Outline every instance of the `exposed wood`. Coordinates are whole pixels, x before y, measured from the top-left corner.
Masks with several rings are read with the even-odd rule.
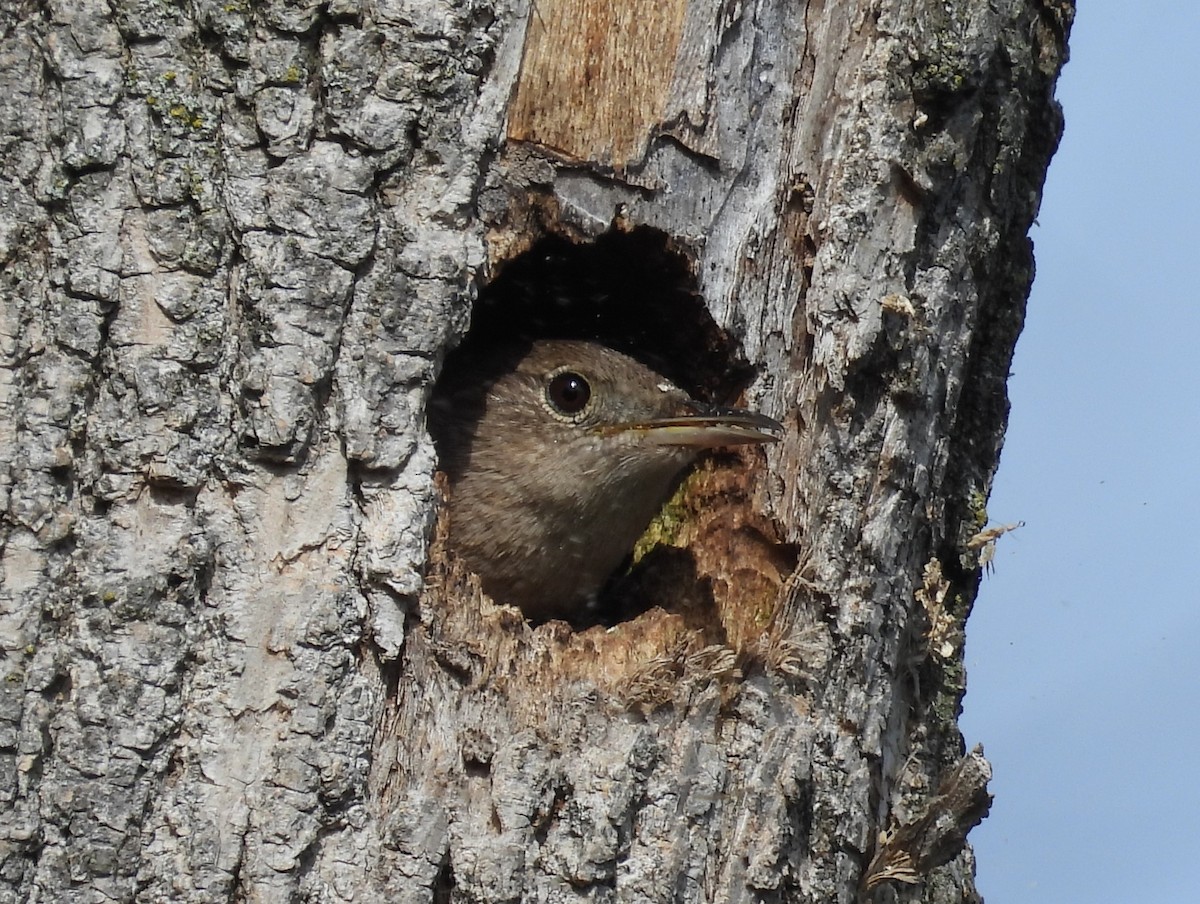
[[[632,0],[541,0],[533,5],[515,97],[509,114],[508,139],[532,142],[571,160],[609,166],[621,171],[629,161],[639,161],[664,114],[687,7],[686,0],[643,3]]]

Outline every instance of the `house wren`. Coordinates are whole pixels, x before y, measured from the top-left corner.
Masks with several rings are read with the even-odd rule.
[[[586,618],[603,586],[663,504],[677,477],[705,448],[775,441],[782,425],[760,414],[712,407],[698,401],[644,365],[605,346],[585,341],[543,340],[524,348],[481,357],[437,386],[429,408],[429,426],[451,486],[449,544],[480,577],[484,590],[498,602],[518,605],[529,618]]]

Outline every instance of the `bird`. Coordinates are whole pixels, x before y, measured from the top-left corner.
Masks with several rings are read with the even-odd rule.
[[[698,400],[643,363],[596,341],[541,339],[476,355],[437,382],[426,411],[429,430],[449,486],[449,547],[480,579],[483,590],[496,602],[517,606],[530,621],[540,622],[556,618],[577,623],[595,616],[601,590],[665,502],[683,471],[707,448],[775,442],[784,428],[777,421],[752,411],[718,408]]]

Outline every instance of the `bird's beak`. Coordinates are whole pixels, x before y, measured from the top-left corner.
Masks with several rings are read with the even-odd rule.
[[[676,416],[656,419],[634,424],[623,425],[623,429],[640,433],[652,444],[708,448],[780,441],[784,426],[766,415],[744,410],[719,408],[691,400],[689,405],[694,411]]]

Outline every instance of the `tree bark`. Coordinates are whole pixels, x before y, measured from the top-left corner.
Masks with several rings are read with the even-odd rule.
[[[0,4],[0,287],[0,495],[3,584],[0,594],[0,900],[519,902],[978,901],[966,833],[988,809],[986,760],[965,752],[956,721],[964,688],[961,633],[979,583],[987,500],[1007,417],[1005,379],[1034,270],[1028,232],[1062,123],[1053,95],[1074,7],[1051,0],[693,3],[280,0],[159,4],[131,0]],[[675,289],[705,306],[648,299],[679,342],[706,318],[753,375],[743,400],[788,426],[778,447],[705,463],[673,499],[671,529],[658,528],[659,563],[685,561],[691,584],[644,556],[643,583],[665,603],[607,629],[532,624],[486,599],[447,554],[423,406],[448,350],[464,336],[478,289],[549,235],[570,254],[610,239],[682,267]]]

